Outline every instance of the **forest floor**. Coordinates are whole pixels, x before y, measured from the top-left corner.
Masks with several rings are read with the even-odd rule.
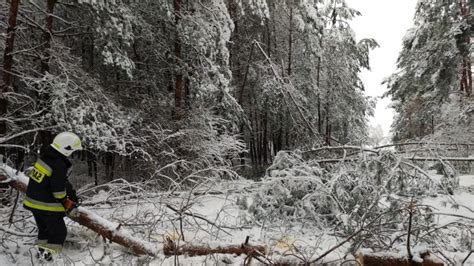
[[[248,235],[250,245],[266,245],[268,257],[275,261],[287,258],[314,258],[331,248],[343,239],[336,237],[333,232],[317,229],[309,223],[288,226],[281,222],[272,222],[270,218],[264,225],[254,221],[252,217],[241,205],[249,204],[250,198],[246,197],[247,191],[258,186],[259,182],[241,180],[223,182],[192,191],[176,192],[161,195],[145,193],[136,197],[123,198],[111,197],[113,191],[97,190],[83,203],[87,208],[133,232],[135,236],[155,244],[157,250],[162,250],[166,238],[179,242],[182,231],[186,243],[214,247],[242,244]],[[48,265],[89,265],[94,264],[117,265],[176,265],[221,265],[225,264],[242,265],[246,256],[216,255],[190,257],[185,256],[165,257],[161,251],[156,258],[133,256],[122,247],[104,240],[95,233],[66,218],[69,231],[63,254],[56,258],[56,262]],[[9,211],[4,211],[0,218],[2,229],[8,228],[10,233],[0,230],[2,245],[0,252],[0,265],[40,265],[34,256],[35,228],[34,222],[29,212],[20,207],[15,212],[13,225],[8,224]],[[436,213],[436,221],[440,226],[455,222],[463,216],[474,220],[474,175],[460,176],[460,186],[452,196],[426,197],[422,203],[433,207]],[[457,235],[453,233],[453,239],[445,239],[452,244],[452,248],[443,254],[453,261],[462,261],[468,253],[457,251]],[[349,246],[347,243],[324,258],[324,262],[332,262],[336,265],[351,257],[343,258]],[[447,203],[453,199],[466,207],[455,208]],[[473,254],[464,265],[474,265]],[[180,215],[175,210],[185,209]],[[255,259],[253,264],[260,264]]]

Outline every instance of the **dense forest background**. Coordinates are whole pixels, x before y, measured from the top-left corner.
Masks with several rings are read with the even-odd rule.
[[[36,155],[41,145],[49,144],[57,132],[72,131],[80,135],[87,150],[78,156],[84,164],[78,173],[93,177],[97,183],[123,177],[130,179],[151,178],[161,184],[173,182],[194,182],[199,177],[232,177],[238,173],[247,177],[259,177],[280,150],[302,150],[328,145],[370,145],[368,118],[374,111],[375,100],[364,95],[364,88],[359,75],[362,69],[369,69],[369,51],[378,46],[374,39],[357,40],[350,26],[351,19],[360,14],[343,0],[201,0],[144,1],[44,0],[11,0],[0,3],[2,17],[0,42],[4,51],[2,83],[0,91],[0,147],[17,168],[21,168]],[[389,89],[386,95],[392,97],[397,115],[393,128],[394,141],[428,138],[438,140],[473,141],[472,115],[474,111],[472,92],[470,41],[472,22],[468,0],[452,1],[425,0],[418,3],[413,27],[407,34],[398,63],[399,71],[387,79]]]

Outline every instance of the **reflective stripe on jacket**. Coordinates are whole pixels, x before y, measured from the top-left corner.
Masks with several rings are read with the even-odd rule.
[[[32,170],[29,174],[30,179],[28,185],[25,199],[23,204],[25,208],[32,210],[50,213],[64,214],[65,210],[61,202],[67,197],[66,189],[67,177],[67,172],[71,165],[68,159],[51,147],[49,146],[41,151],[40,158],[35,163]]]

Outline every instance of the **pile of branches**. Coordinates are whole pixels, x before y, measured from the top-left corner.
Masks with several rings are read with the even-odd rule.
[[[254,217],[257,223],[306,224],[334,234],[342,239],[349,238],[351,244],[350,251],[354,252],[361,247],[369,247],[375,250],[389,250],[400,245],[406,245],[412,230],[417,232],[411,244],[424,245],[443,244],[443,228],[456,227],[460,235],[471,235],[468,225],[460,223],[441,228],[434,223],[435,211],[432,207],[421,204],[423,198],[445,195],[452,200],[451,205],[457,205],[450,195],[458,186],[459,181],[454,170],[448,164],[444,164],[443,177],[436,178],[408,158],[393,151],[364,149],[359,147],[355,153],[355,148],[336,147],[328,147],[317,150],[326,157],[334,156],[338,159],[323,159],[317,156],[308,156],[308,152],[292,151],[282,151],[278,153],[272,165],[267,171],[260,188],[253,193],[251,203],[243,204]]]

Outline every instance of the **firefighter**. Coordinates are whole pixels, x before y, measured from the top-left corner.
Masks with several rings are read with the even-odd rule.
[[[77,196],[68,180],[68,174],[71,168],[71,163],[67,158],[75,151],[82,149],[80,138],[72,132],[64,132],[57,135],[54,139],[52,144],[41,150],[40,154],[40,158],[36,161],[28,175],[30,179],[28,185],[25,199],[24,200],[24,207],[32,212],[38,228],[38,238],[37,242],[38,252],[38,257],[43,260],[50,261],[53,259],[53,254],[59,253],[62,249],[67,233],[67,229],[63,217],[68,213],[76,206]]]

